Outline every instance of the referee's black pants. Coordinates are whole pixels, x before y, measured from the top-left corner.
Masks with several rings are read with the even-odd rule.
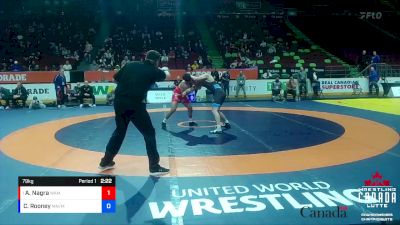
[[[222,86],[223,89],[227,97],[228,95],[229,97],[229,90],[230,92],[229,87],[229,82],[221,82]]]
[[[119,151],[125,137],[129,122],[132,122],[139,131],[143,136],[145,141],[147,153],[149,161],[149,169],[154,168],[158,168],[159,164],[159,154],[156,145],[155,130],[153,126],[149,115],[146,109],[146,105],[144,103],[140,103],[132,109],[126,110],[119,110],[116,108],[115,112],[115,116],[116,128],[113,133],[106,147],[105,159],[108,161],[111,161]]]

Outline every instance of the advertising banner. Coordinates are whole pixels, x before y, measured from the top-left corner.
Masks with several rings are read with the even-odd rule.
[[[24,72],[0,72],[0,84],[10,84],[19,82],[26,83],[52,83],[55,76],[57,75],[58,71],[28,71]],[[113,81],[113,77],[116,71],[85,71],[84,75],[84,79],[93,82],[109,82]],[[239,75],[240,71],[242,71],[248,79],[258,79],[258,68],[251,68],[249,69],[229,69],[230,74],[232,79],[236,79]],[[186,71],[177,69],[178,70],[170,70],[170,76],[168,80],[180,80],[182,76]],[[206,70],[197,70],[191,73],[194,75],[205,73],[211,74],[212,70],[208,69]],[[220,75],[228,70],[226,69],[217,69]],[[68,72],[65,73],[68,82],[70,80],[70,76]]]
[[[95,96],[96,100],[105,101],[107,96],[107,94],[111,93],[116,87],[117,86],[115,83],[111,83],[90,83],[90,87],[91,85],[93,88],[93,93]],[[77,84],[73,83],[75,84],[71,84],[71,89],[75,89],[74,88]]]
[[[367,93],[369,88],[368,85],[368,79],[364,78],[321,78],[320,81],[321,89],[324,94],[334,94],[338,95],[343,94],[351,94],[356,87],[361,88],[363,93]],[[24,85],[30,95],[27,100],[31,100],[35,96],[44,101],[56,101],[56,95],[53,83],[38,83],[34,84],[26,83]],[[266,80],[247,80],[245,85],[246,95],[249,97],[265,97],[272,94],[272,87],[273,79],[268,79]],[[156,86],[161,89],[150,90],[148,94],[150,103],[161,103],[170,102],[174,85],[172,81],[164,81],[162,82],[156,82]],[[112,92],[118,84],[110,82],[93,82],[89,84],[93,87],[93,89],[96,100],[105,101],[108,94]],[[197,93],[196,98],[198,102],[206,100],[207,96],[206,90],[203,86]],[[231,80],[229,86],[229,97],[235,97],[237,86],[236,80]],[[16,86],[16,84],[1,84],[1,86],[10,90],[11,92]],[[286,90],[286,83],[289,79],[279,79],[282,83],[282,90]],[[398,88],[392,88],[390,95],[396,97],[398,94]],[[387,77],[387,80],[394,83],[399,82],[400,79]],[[312,88],[309,81],[307,84],[308,93],[312,94]],[[77,84],[73,83],[69,86],[72,90]],[[241,91],[238,96],[243,96],[243,92]],[[382,84],[378,86],[382,89]],[[382,80],[378,83],[381,84]]]
[[[159,91],[154,90],[150,90],[147,95],[151,97],[150,98],[151,103],[161,103],[165,102],[164,98],[168,99],[168,102],[172,101],[171,100],[172,93],[172,89],[174,85],[172,81],[166,81],[164,82],[156,82],[158,88],[171,88],[171,90],[162,90],[162,95],[157,92]],[[116,83],[108,82],[104,82],[106,83],[90,83],[90,86],[94,87],[93,88],[93,92],[96,98],[96,100],[104,101],[106,100],[107,94],[111,93],[116,87]],[[75,89],[74,88],[77,84],[73,83],[75,84],[71,84],[71,89]],[[168,93],[171,92],[171,95]]]
[[[258,68],[258,75],[259,73],[258,79],[272,79],[276,77],[277,76],[282,76],[282,74],[293,75],[294,75],[300,71],[300,69],[298,68]],[[323,77],[325,70],[324,68],[315,68],[316,73],[317,71],[318,76]],[[307,68],[304,69],[308,72],[310,70]]]
[[[92,81],[90,82],[99,81],[113,81],[113,77],[116,72],[114,71],[86,71],[85,74],[85,80]],[[217,70],[220,75],[227,71],[229,71],[231,78],[232,79],[236,79],[239,75],[241,70],[246,77],[248,79],[258,79],[258,72],[257,68],[252,68],[250,69],[219,69]],[[180,80],[182,76],[186,71],[184,70],[170,70],[170,76],[168,80]],[[205,73],[209,73],[210,75],[213,70],[209,69],[205,70],[197,70],[190,73],[193,75],[199,75]]]
[[[325,93],[349,93],[354,91],[354,88],[358,87],[362,88],[363,92],[366,92],[368,89],[368,80],[365,78],[322,78],[324,79],[320,79],[321,85],[321,90]]]
[[[147,103],[170,103],[172,98],[173,92],[172,90],[150,90],[149,92],[148,90],[146,101],[147,99]]]
[[[24,72],[0,72],[0,84],[10,84],[19,82],[26,83],[49,83],[53,82],[54,77],[57,75],[58,71],[26,71]]]
[[[35,96],[40,100],[48,102],[49,101],[55,101],[56,99],[56,94],[54,84],[47,83],[45,84],[26,84],[22,85],[28,90],[29,95],[27,100],[31,100]],[[16,84],[2,84],[1,86],[5,88],[10,90],[11,93],[16,86]]]
[[[390,97],[400,97],[400,87],[398,86],[396,87],[391,87],[391,88],[388,95]]]
[[[246,77],[246,79],[251,79],[255,80],[258,79],[258,69],[256,68],[248,68],[246,69],[217,69],[217,70],[220,76],[221,75],[227,71],[229,71],[230,77],[232,80],[237,78],[239,75],[241,70]],[[206,70],[197,70],[192,72],[193,75],[199,75],[203,73],[207,73],[212,74],[210,73],[214,70],[208,69]]]

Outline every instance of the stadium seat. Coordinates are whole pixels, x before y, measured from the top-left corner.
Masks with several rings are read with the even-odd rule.
[[[316,67],[316,63],[311,63],[310,62],[309,67],[314,68]]]
[[[264,63],[264,61],[262,60],[257,60],[256,63],[258,65],[263,65]]]
[[[281,74],[280,78],[283,79],[288,79],[289,78],[289,74],[284,73],[282,74]]]
[[[325,59],[324,62],[326,64],[331,64],[332,63],[331,59]]]
[[[306,63],[305,62],[303,59],[299,59],[297,62],[297,63],[302,64]]]
[[[296,60],[300,60],[300,56],[295,55],[294,57],[293,55],[293,59]]]
[[[300,63],[296,63],[295,67],[298,68],[302,67],[304,65]]]
[[[282,65],[280,64],[274,64],[274,68],[282,68]]]

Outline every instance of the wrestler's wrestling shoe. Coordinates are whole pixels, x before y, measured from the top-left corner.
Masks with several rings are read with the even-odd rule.
[[[163,121],[161,124],[162,129],[166,130],[164,129],[166,129],[166,124],[167,126],[166,122]]]
[[[114,161],[108,162],[107,162],[102,159],[100,163],[98,168],[100,171],[101,172],[115,168],[115,163]]]
[[[166,168],[159,166],[155,168],[150,168],[150,175],[152,176],[156,176],[156,177],[168,174],[170,170]]]
[[[194,121],[190,121],[189,124],[189,126],[197,126],[199,125],[195,122]]]
[[[222,130],[218,130],[216,129],[209,132],[211,134],[222,134]]]
[[[223,125],[221,126],[226,129],[230,129],[231,127],[230,123],[226,123]]]

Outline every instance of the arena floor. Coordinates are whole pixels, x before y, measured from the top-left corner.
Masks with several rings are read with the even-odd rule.
[[[149,177],[146,153],[143,138],[134,127],[130,126],[120,153],[116,158],[117,168],[106,173],[116,176],[117,203],[116,214],[18,214],[18,176],[98,176],[97,166],[115,126],[112,107],[49,109],[33,111],[27,109],[0,111],[0,194],[0,225],[25,224],[228,224],[367,224],[366,218],[380,217],[369,213],[392,213],[391,218],[396,221],[400,220],[399,203],[391,201],[384,208],[362,202],[357,198],[359,189],[378,172],[384,180],[389,180],[392,187],[399,187],[400,151],[399,137],[400,125],[400,99],[361,99],[357,100],[331,100],[276,103],[259,101],[227,103],[222,107],[233,127],[220,135],[212,135],[207,132],[213,128],[213,118],[207,104],[195,104],[194,118],[200,126],[193,128],[188,127],[186,111],[182,108],[170,119],[166,130],[161,129],[161,122],[170,105],[152,104],[148,106],[156,132],[159,152],[162,157],[161,164],[171,168],[170,175],[160,178]],[[311,203],[312,208],[303,208]]]

